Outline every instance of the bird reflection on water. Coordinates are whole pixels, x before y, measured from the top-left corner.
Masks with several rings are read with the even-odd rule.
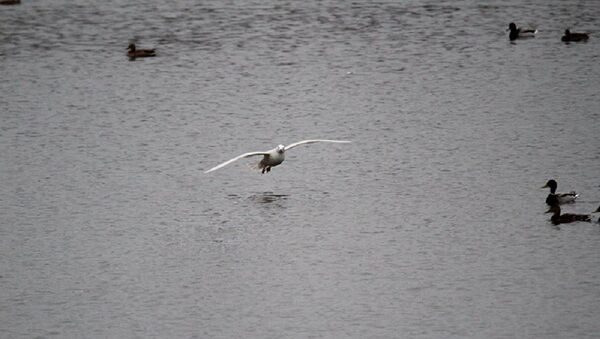
[[[282,194],[276,194],[272,192],[260,192],[249,196],[248,200],[258,203],[263,204],[271,204],[275,203],[276,206],[280,207],[284,207],[283,203],[288,199],[288,195]]]
[[[250,195],[245,198],[239,195],[235,194],[230,194],[229,198],[234,200],[235,205],[239,203],[243,205],[253,205],[257,204],[261,205],[263,204],[280,208],[285,208],[284,202],[288,199],[289,195],[283,194],[276,194],[272,192],[268,191],[266,192],[262,192],[250,193]]]

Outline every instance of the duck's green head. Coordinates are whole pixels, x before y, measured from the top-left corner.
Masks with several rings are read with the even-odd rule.
[[[554,193],[556,191],[557,187],[557,183],[554,179],[550,179],[542,188],[550,188],[552,193]]]

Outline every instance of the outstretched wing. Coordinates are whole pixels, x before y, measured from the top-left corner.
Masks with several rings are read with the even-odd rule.
[[[266,152],[249,152],[244,154],[243,154],[222,163],[204,172],[204,173],[208,173],[214,171],[227,165],[237,160],[248,157],[252,156],[263,155],[267,155],[270,153]]]
[[[336,140],[330,140],[318,139],[314,139],[312,140],[305,140],[293,143],[287,146],[285,146],[285,149],[286,151],[290,149],[300,145],[313,143],[320,142],[340,143],[349,143],[352,141]]]

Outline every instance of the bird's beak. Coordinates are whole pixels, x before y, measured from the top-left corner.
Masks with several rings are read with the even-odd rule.
[[[548,184],[546,184],[540,188],[543,188],[541,189],[549,187]]]
[[[553,212],[552,208],[549,208],[545,213],[544,211],[545,215],[547,213],[553,213]]]

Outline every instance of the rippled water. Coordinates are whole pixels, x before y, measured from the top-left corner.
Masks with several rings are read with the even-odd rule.
[[[539,189],[549,178],[557,178],[560,190],[578,190],[581,200],[563,210],[588,214],[600,204],[598,120],[600,116],[599,25],[600,2],[562,1],[509,2],[433,1],[363,2],[329,1],[25,1],[19,6],[0,6],[0,337],[14,337],[379,338],[593,338],[600,336],[600,227],[596,222],[551,226],[544,202],[547,191]],[[289,151],[285,162],[265,175],[249,170],[245,160],[206,175],[203,171],[236,155],[308,138],[352,139],[350,145],[309,145]],[[536,38],[509,43],[505,29],[510,21],[540,29]],[[157,49],[158,57],[128,61],[125,48],[129,42]],[[560,43],[563,29],[592,32],[588,43]]]

